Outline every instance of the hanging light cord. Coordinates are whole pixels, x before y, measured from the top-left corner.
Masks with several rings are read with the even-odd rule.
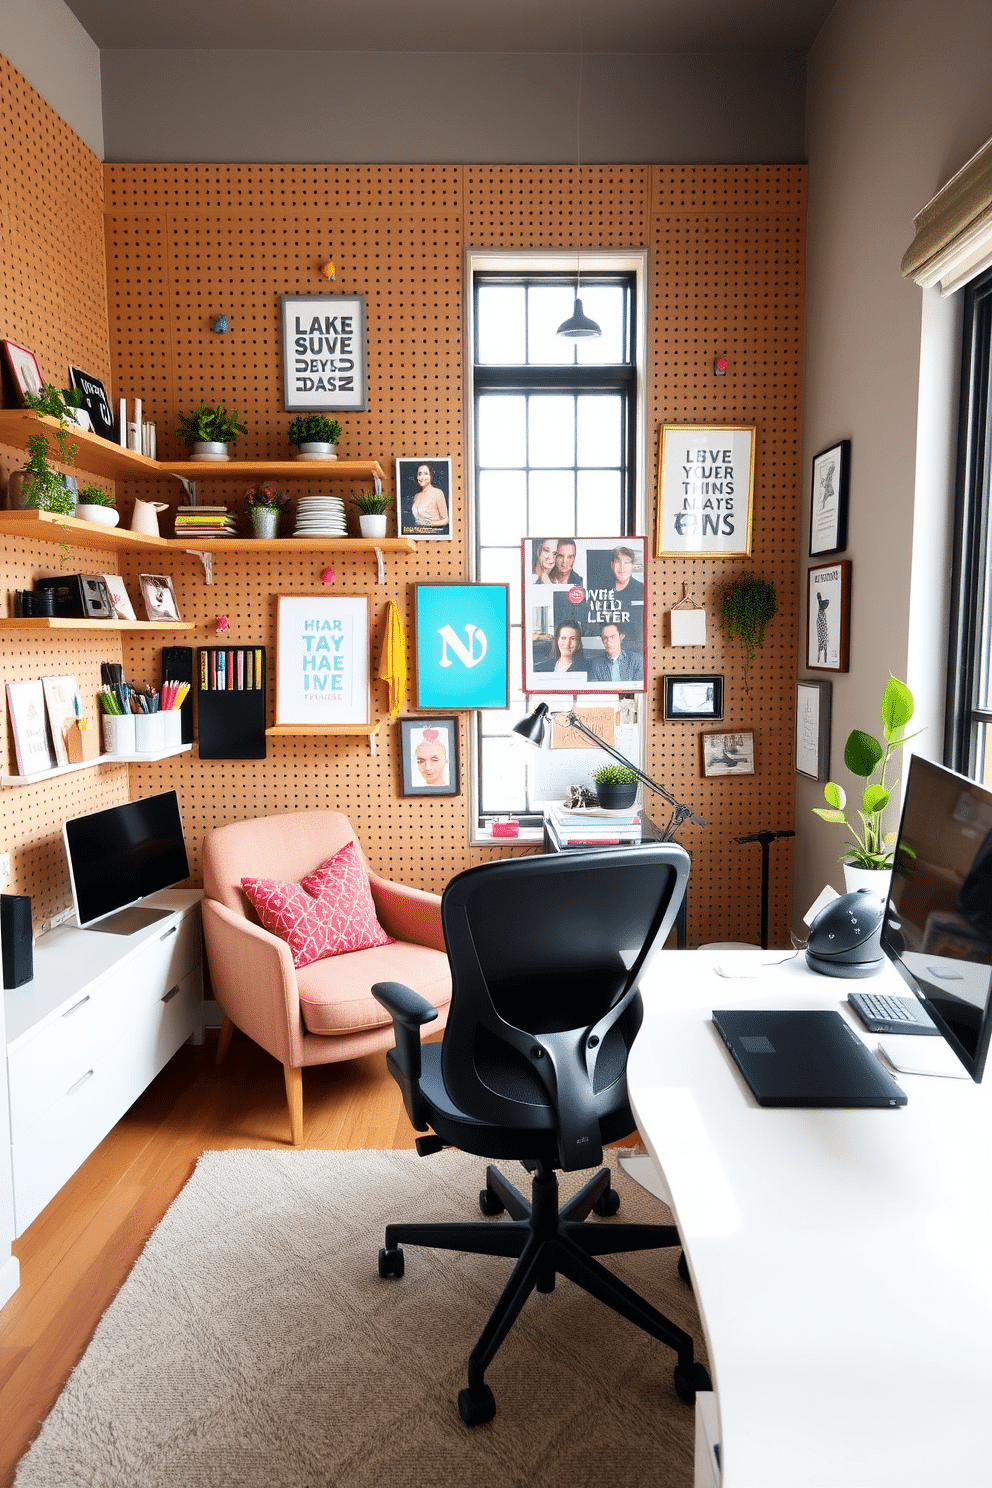
[[[576,249],[576,299],[581,297],[581,250],[580,235],[581,217],[580,213],[581,175],[581,110],[583,83],[584,51],[584,42],[581,0],[576,0],[579,43],[579,58],[576,113],[576,178],[574,212]]]

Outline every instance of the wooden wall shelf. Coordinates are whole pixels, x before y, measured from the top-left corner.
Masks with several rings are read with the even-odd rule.
[[[194,622],[160,622],[53,617],[0,617],[0,632],[13,630],[24,631],[160,632],[189,631],[195,628]]]
[[[33,509],[0,512],[0,536],[21,536],[58,543],[66,542],[75,547],[117,550],[168,550],[170,543],[167,539],[145,535],[120,528],[110,528],[85,520]]]
[[[72,443],[78,447],[72,467],[108,478],[143,477],[167,474],[160,462],[126,449],[90,432],[70,427],[67,432]],[[26,449],[28,439],[41,428],[54,431],[60,427],[56,419],[25,409],[1,409],[0,414],[0,443]],[[50,457],[53,463],[62,464],[57,459],[57,450],[53,445]]]
[[[376,755],[376,738],[381,728],[381,720],[372,723],[352,724],[287,724],[270,726],[265,730],[266,736],[281,737],[303,736],[308,737],[337,736],[367,737],[372,755]]]

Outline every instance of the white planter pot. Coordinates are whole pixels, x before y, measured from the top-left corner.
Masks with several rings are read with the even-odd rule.
[[[361,536],[367,538],[385,537],[386,533],[386,513],[370,515],[360,514],[359,521]]]
[[[66,422],[74,425],[80,429],[87,432],[92,432],[92,422],[89,414],[87,410],[83,408],[76,409],[67,409]]]
[[[331,443],[319,442],[304,442],[299,447],[299,457],[303,459],[318,460],[333,460],[337,458],[335,446]]]
[[[229,460],[228,443],[213,441],[202,441],[194,443],[192,450],[192,457],[197,460]]]
[[[108,527],[114,527],[118,525],[120,518],[120,513],[113,507],[81,503],[76,506],[75,514],[77,518]]]
[[[892,869],[869,870],[855,864],[843,863],[846,893],[852,893],[866,888],[887,902]]]

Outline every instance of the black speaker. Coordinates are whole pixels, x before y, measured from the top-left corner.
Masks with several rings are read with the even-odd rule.
[[[0,898],[0,935],[2,939],[3,988],[17,988],[33,979],[32,917],[30,896],[2,894]]]

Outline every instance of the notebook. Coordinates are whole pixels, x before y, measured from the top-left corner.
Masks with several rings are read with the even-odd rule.
[[[839,1107],[867,1108],[904,1106],[908,1100],[905,1093],[869,1050],[839,1012],[827,1010],[765,1011],[713,1010],[712,1020],[758,1103],[763,1106],[820,1108]]]

